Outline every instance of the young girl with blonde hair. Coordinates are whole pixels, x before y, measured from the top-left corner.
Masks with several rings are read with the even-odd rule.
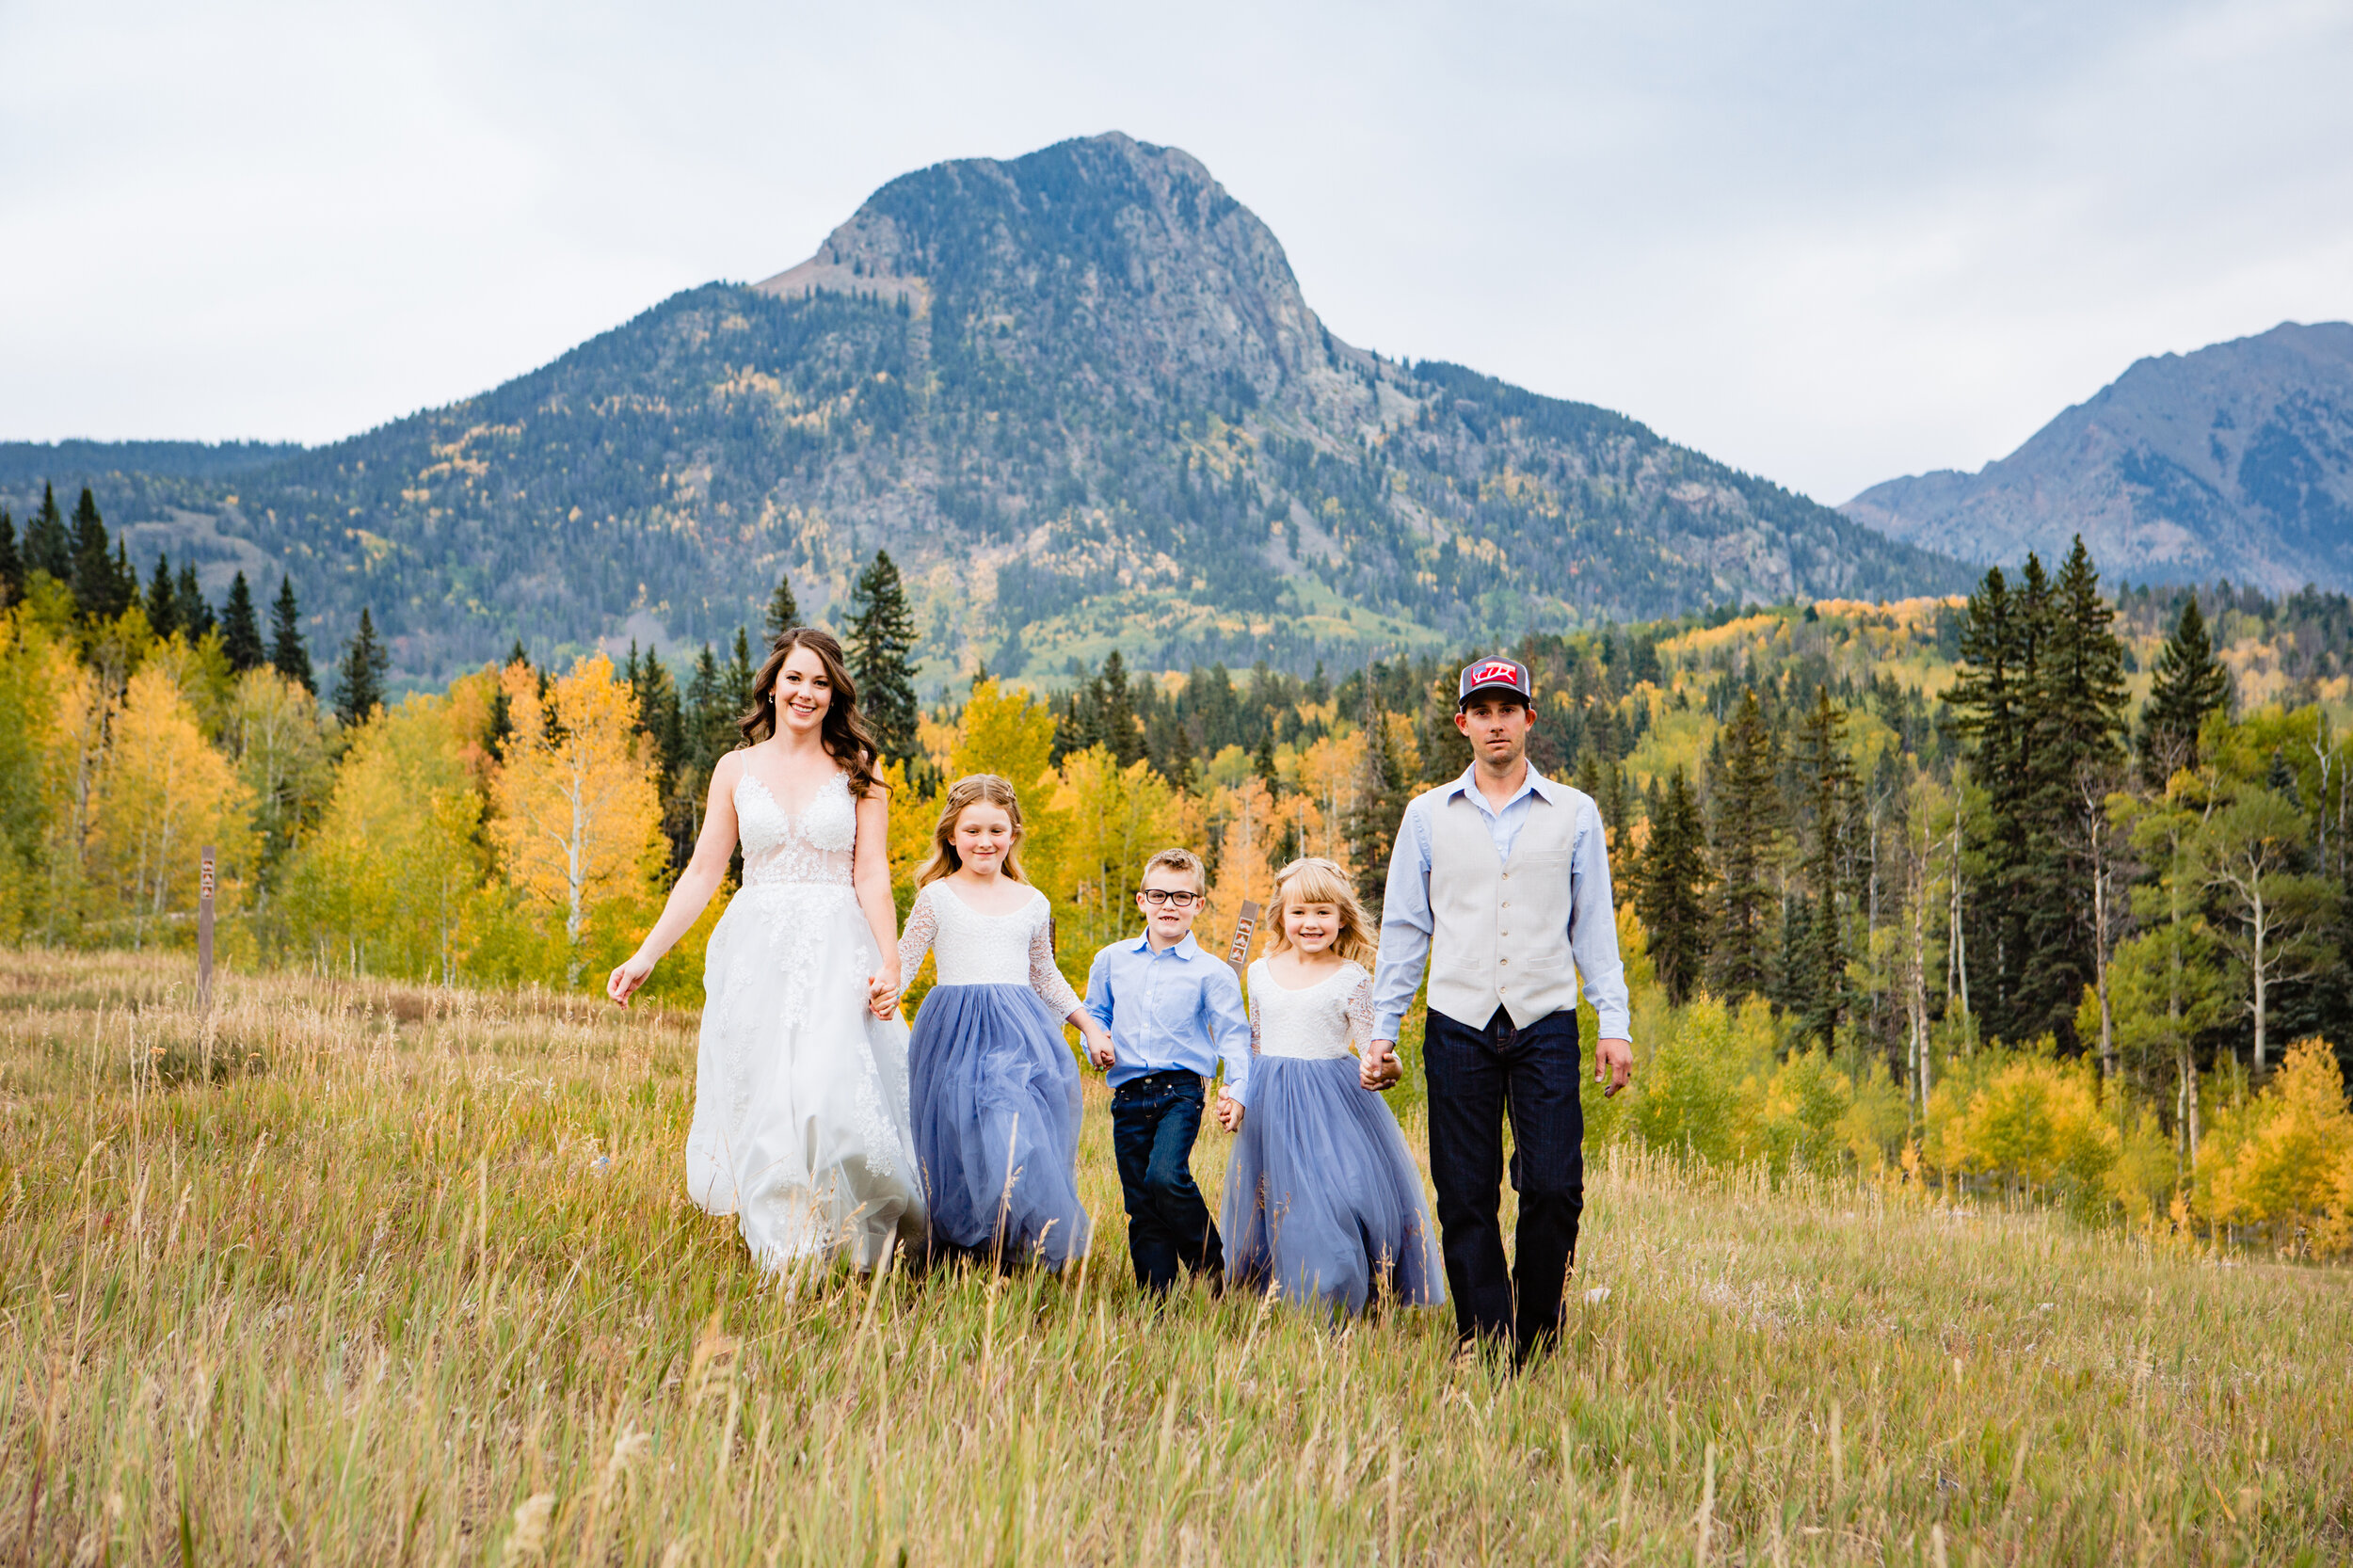
[[[1281,870],[1272,902],[1276,925],[1268,954],[1249,967],[1248,1006],[1254,1048],[1248,1112],[1222,1100],[1220,1121],[1238,1131],[1225,1179],[1222,1219],[1229,1278],[1256,1288],[1277,1288],[1292,1301],[1361,1312],[1376,1293],[1417,1306],[1445,1302],[1444,1273],[1420,1176],[1394,1116],[1379,1094],[1363,1087],[1353,1053],[1372,1038],[1371,977],[1374,945],[1346,872],[1329,859],[1305,857]]]
[[[910,1048],[911,1104],[917,1161],[924,1178],[933,1248],[944,1256],[984,1256],[1003,1267],[1033,1259],[1056,1270],[1084,1246],[1090,1221],[1076,1193],[1075,1168],[1081,1097],[1078,1065],[1061,1032],[1064,1021],[1079,1026],[1092,1051],[1111,1044],[1055,966],[1049,903],[1027,882],[1020,864],[1021,815],[1014,786],[997,775],[975,775],[956,781],[949,790],[898,952],[901,974],[914,976],[927,950],[937,955],[937,983],[922,1001]]]

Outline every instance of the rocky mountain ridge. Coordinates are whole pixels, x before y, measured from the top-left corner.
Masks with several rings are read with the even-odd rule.
[[[2260,335],[2139,360],[2091,398],[2060,413],[2012,454],[1974,473],[1942,471],[1874,485],[1840,508],[1849,516],[1894,537],[1946,550],[1977,563],[2014,562],[2032,549],[2054,560],[2080,532],[2108,575],[2163,584],[2232,580],[2277,593],[2310,584],[2353,590],[2353,324],[2306,325],[2286,323]]]
[[[600,637],[695,642],[753,623],[779,571],[792,573],[805,611],[825,615],[875,548],[888,548],[909,577],[933,681],[973,666],[1051,675],[1117,647],[1145,665],[1263,657],[1292,665],[1748,599],[1945,591],[1966,583],[1962,568],[1667,440],[1625,415],[1536,395],[1452,364],[1388,361],[1334,338],[1306,303],[1275,236],[1188,154],[1113,135],[1062,143],[1021,158],[943,163],[885,184],[805,263],[757,284],[694,288],[493,391],[229,477],[175,479],[134,537],[153,546],[206,529],[284,566],[330,642],[369,604],[393,644],[396,677],[426,681],[503,650],[516,635],[550,654]]]

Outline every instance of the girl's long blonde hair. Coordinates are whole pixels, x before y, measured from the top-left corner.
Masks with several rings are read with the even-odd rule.
[[[1290,862],[1278,872],[1272,897],[1274,928],[1268,952],[1270,956],[1293,948],[1285,913],[1290,904],[1333,904],[1339,912],[1339,930],[1328,951],[1370,970],[1377,955],[1377,942],[1368,929],[1369,920],[1347,872],[1337,863],[1324,857],[1306,857]]]
[[[964,776],[949,787],[936,828],[934,851],[915,875],[918,888],[960,871],[963,863],[953,844],[954,826],[963,811],[974,804],[986,803],[1003,809],[1011,820],[1013,841],[1003,858],[1000,872],[1014,882],[1027,885],[1029,881],[1019,860],[1019,850],[1026,835],[1015,788],[1007,779],[990,773]]]

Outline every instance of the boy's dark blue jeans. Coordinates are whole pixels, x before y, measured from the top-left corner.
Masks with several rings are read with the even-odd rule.
[[[1193,1073],[1175,1069],[1128,1080],[1112,1091],[1112,1117],[1114,1147],[1128,1218],[1131,1253],[1137,1282],[1156,1294],[1165,1293],[1176,1282],[1180,1266],[1222,1280],[1225,1261],[1221,1237],[1191,1173],[1190,1159],[1203,1115],[1206,1096],[1203,1078]]]

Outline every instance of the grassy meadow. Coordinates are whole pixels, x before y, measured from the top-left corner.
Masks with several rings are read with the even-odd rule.
[[[1898,1188],[1689,1173],[1623,1147],[1594,1162],[1569,1344],[1523,1377],[1453,1365],[1450,1314],[1401,1313],[1336,1330],[1265,1302],[1189,1292],[1155,1313],[1130,1283],[1100,1081],[1091,1089],[1081,1186],[1102,1229],[1082,1276],[760,1279],[729,1227],[689,1206],[680,1177],[695,1040],[691,1011],[620,1013],[583,998],[232,975],[208,1025],[191,1009],[184,959],[6,952],[0,977],[0,1560],[40,1563],[1168,1563],[2340,1561],[2353,1551],[2353,1276],[2336,1269],[2170,1252],[2037,1209],[1953,1208]],[[1212,1128],[1195,1167],[1214,1194],[1226,1148]]]

